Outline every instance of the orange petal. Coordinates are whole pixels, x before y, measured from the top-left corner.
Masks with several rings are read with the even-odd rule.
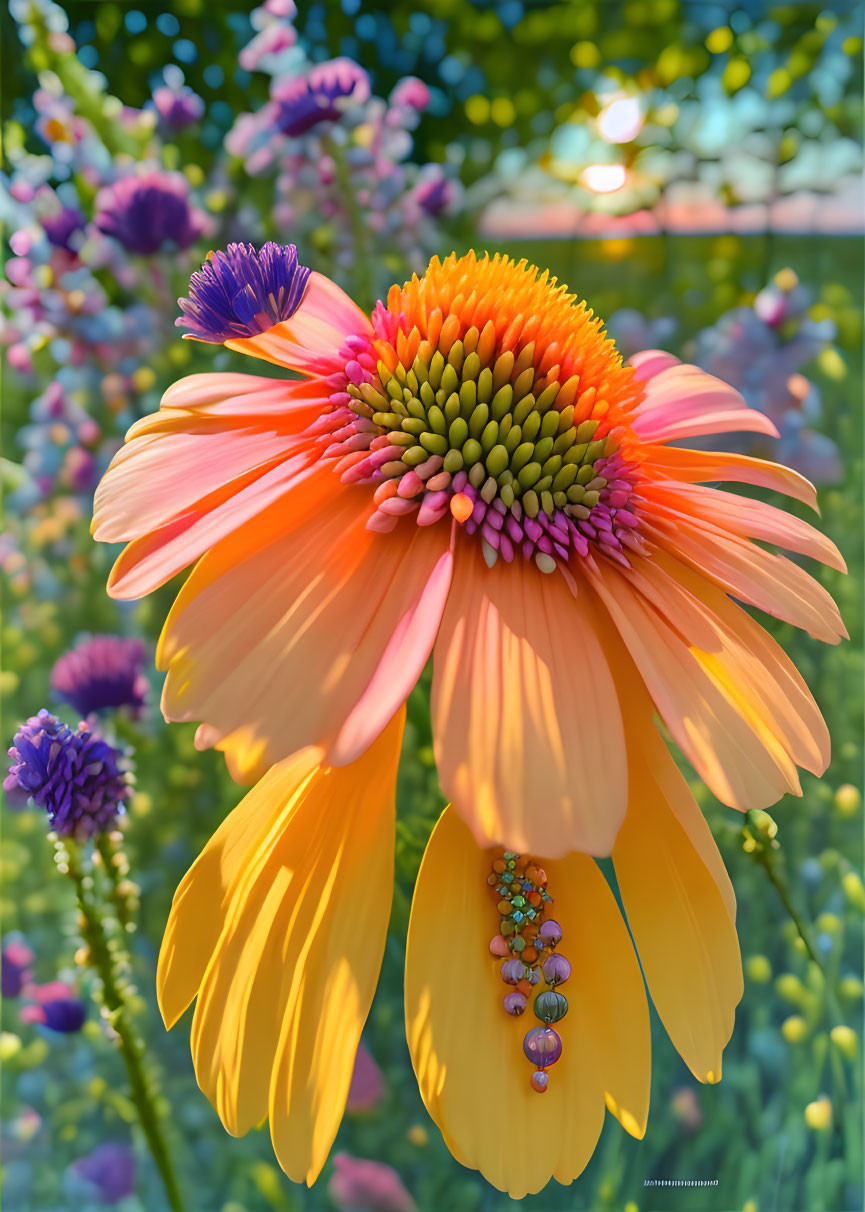
[[[764,631],[710,582],[658,550],[650,560],[639,561],[626,576],[608,566],[587,569],[672,736],[709,787],[724,802],[738,808],[767,807],[787,792],[801,794],[796,764],[818,772],[828,758],[828,735],[816,705],[789,660]]]
[[[817,529],[786,511],[761,501],[694,484],[655,481],[645,485],[644,493],[654,507],[660,506],[704,520],[735,535],[768,542],[819,561],[841,572],[846,572],[846,565],[835,544]]]
[[[816,639],[833,644],[848,636],[835,601],[822,585],[791,560],[767,551],[758,545],[702,520],[667,512],[644,526],[644,533],[736,598],[806,631]]]
[[[573,849],[600,855],[609,853],[627,801],[627,767],[619,706],[594,611],[582,593],[574,599],[560,575],[546,575],[520,561],[488,569],[475,545],[466,543],[460,552],[435,651],[432,708],[436,759],[442,787],[482,844],[501,843],[514,850],[557,856]]]
[[[293,1181],[313,1181],[322,1167],[343,1113],[360,1034],[372,999],[383,952],[392,895],[395,779],[404,720],[402,711],[354,766],[335,769],[319,765],[320,753],[310,749],[274,767],[220,827],[180,885],[173,904],[157,971],[160,1006],[169,1027],[197,993],[191,1041],[197,1079],[231,1134],[242,1134],[269,1114],[276,1155]]]
[[[743,992],[741,962],[735,926],[735,901],[729,879],[705,821],[672,757],[648,720],[630,731],[633,742],[630,757],[635,789],[612,855],[624,907],[652,999],[674,1045],[699,1081],[717,1082],[721,1076],[721,1055],[733,1029],[735,1009]]]
[[[663,475],[682,482],[727,481],[761,486],[794,498],[817,510],[817,491],[805,477],[784,465],[734,452],[713,452],[661,445],[648,445],[646,449],[646,460],[642,465],[644,473],[650,475]]]
[[[486,877],[491,869],[492,853],[478,848],[466,826],[450,806],[442,815],[426,848],[413,899],[406,954],[406,1022],[410,1052],[424,1102],[457,1159],[515,1198],[541,1190],[552,1176],[565,1185],[573,1181],[588,1163],[602,1127],[605,1097],[631,1133],[642,1136],[648,1108],[650,1064],[649,1022],[642,979],[630,939],[610,889],[593,860],[581,854],[543,863],[554,905],[550,912],[564,929],[561,950],[572,963],[572,976],[563,989],[569,1001],[568,1015],[556,1026],[564,1045],[561,1060],[550,1069],[547,1092],[538,1095],[530,1087],[532,1067],[523,1054],[522,1038],[538,1022],[529,1008],[520,1019],[509,1016],[503,1007],[506,986],[487,947],[500,922]]]
[[[157,655],[158,666],[168,669],[162,704],[167,719],[203,721],[231,755],[247,754],[252,768],[232,770],[244,782],[260,764],[268,765],[309,744],[334,745],[334,760],[348,762],[367,745],[403,702],[428,659],[449,582],[451,557],[441,530],[406,522],[384,536],[364,528],[373,505],[367,491],[332,483],[332,495],[320,513],[284,534],[278,508],[260,516],[206,554],[190,575],[167,620]]]

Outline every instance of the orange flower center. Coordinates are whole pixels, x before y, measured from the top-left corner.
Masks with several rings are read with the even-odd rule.
[[[629,418],[640,390],[597,318],[544,273],[498,256],[479,260],[472,254],[433,261],[424,277],[390,290],[386,307],[379,302],[372,316],[374,335],[369,342],[354,337],[348,344],[345,383],[336,399],[357,418],[351,436],[359,456],[344,473],[344,479],[374,483],[379,529],[387,529],[403,514],[416,513],[420,526],[452,517],[470,533],[479,533],[487,563],[513,559],[518,551],[549,573],[574,550],[585,556],[593,542],[624,559],[623,548],[638,543],[633,499],[637,465],[631,453]]]

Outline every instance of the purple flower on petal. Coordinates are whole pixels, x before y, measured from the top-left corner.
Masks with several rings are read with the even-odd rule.
[[[55,692],[82,717],[105,709],[127,707],[137,714],[143,708],[148,687],[147,680],[142,671],[145,658],[145,646],[140,639],[101,634],[82,642],[59,658],[51,672],[51,685]]]
[[[90,1153],[72,1164],[69,1169],[77,1176],[89,1182],[97,1188],[101,1201],[108,1203],[116,1203],[134,1193],[136,1176],[136,1162],[132,1150],[126,1145],[119,1142],[106,1142],[99,1145]]]
[[[47,811],[51,828],[60,834],[79,838],[98,835],[112,828],[131,793],[129,784],[118,766],[119,752],[103,739],[89,730],[82,721],[75,732],[43,708],[37,716],[31,717],[17,732],[9,754],[13,761],[3,786],[11,801],[20,803],[28,798]]]
[[[311,271],[298,263],[296,246],[268,242],[258,251],[250,244],[229,244],[225,251],[218,251],[191,277],[189,298],[177,300],[184,315],[175,322],[190,329],[187,335],[203,341],[218,343],[237,337],[246,337],[263,332],[291,316],[299,306]]]
[[[313,66],[305,76],[299,76],[276,84],[271,92],[277,107],[276,126],[282,133],[294,137],[302,135],[323,121],[335,121],[349,105],[365,102],[370,96],[369,78],[363,68],[349,58],[338,58]]]
[[[96,224],[100,230],[118,240],[128,251],[145,255],[152,254],[170,245],[183,250],[195,242],[201,231],[200,220],[189,204],[187,183],[181,175],[153,172],[145,175],[125,177],[99,193],[97,200]]]

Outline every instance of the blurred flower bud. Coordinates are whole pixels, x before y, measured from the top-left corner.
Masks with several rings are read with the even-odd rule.
[[[835,806],[840,816],[847,818],[856,816],[861,811],[862,799],[860,791],[851,784],[845,784],[838,788],[835,794]]]
[[[845,1025],[837,1025],[830,1031],[830,1038],[832,1042],[845,1057],[851,1061],[855,1060],[858,1049],[858,1037],[853,1029]]]
[[[827,1096],[823,1095],[807,1105],[804,1111],[804,1117],[807,1125],[814,1131],[829,1131],[832,1125],[833,1113],[832,1103]]]
[[[753,983],[762,984],[766,983],[771,979],[772,971],[771,964],[767,957],[760,955],[754,955],[747,958],[745,968],[747,979]]]
[[[808,1028],[804,1019],[800,1015],[795,1015],[787,1018],[781,1026],[781,1032],[786,1041],[793,1044],[802,1042],[806,1037],[808,1033]]]

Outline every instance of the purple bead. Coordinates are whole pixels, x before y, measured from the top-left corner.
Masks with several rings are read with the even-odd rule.
[[[501,965],[501,975],[503,980],[509,984],[515,985],[524,977],[525,967],[521,960],[515,959],[510,959]]]
[[[540,936],[546,940],[551,946],[555,946],[562,938],[562,929],[558,922],[552,919],[548,919],[542,923],[539,932]]]
[[[569,962],[563,955],[557,953],[549,956],[544,960],[543,969],[544,977],[549,984],[556,985],[563,983],[568,979],[571,973],[571,966]]]
[[[531,1081],[532,1089],[536,1092],[545,1092],[548,1082],[548,1074],[541,1069],[532,1074]]]
[[[525,1036],[523,1046],[526,1057],[540,1069],[544,1069],[556,1063],[561,1056],[563,1046],[560,1036],[553,1028],[545,1026],[531,1029]]]
[[[515,1016],[521,1015],[525,1010],[527,1003],[526,997],[517,990],[506,995],[504,999],[504,1007],[508,1014]]]
[[[529,982],[533,986],[539,983],[541,975],[539,969],[536,967],[527,967],[523,975]]]

